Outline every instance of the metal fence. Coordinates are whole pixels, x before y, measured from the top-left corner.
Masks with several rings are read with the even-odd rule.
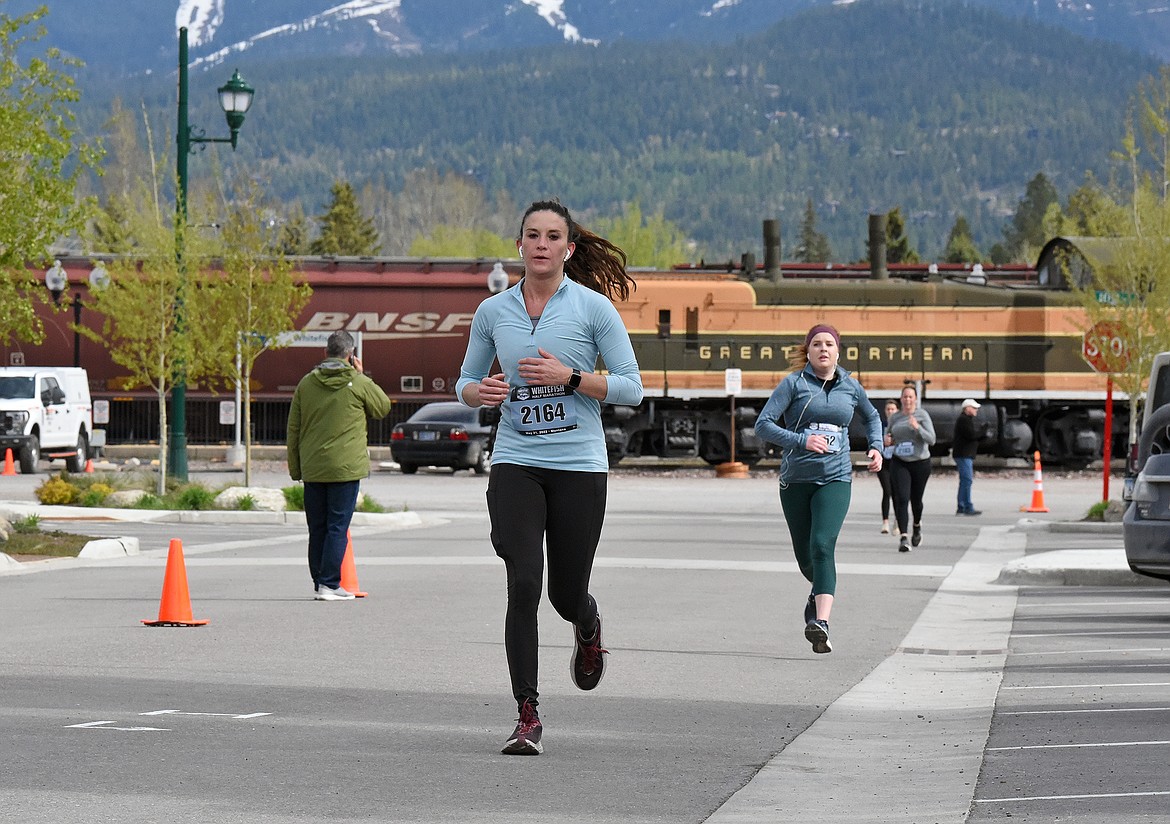
[[[109,400],[109,423],[95,424],[95,428],[106,428],[106,442],[111,445],[153,443],[159,442],[159,427],[158,400],[145,398],[117,398]],[[220,423],[220,400],[188,399],[186,409],[188,443],[192,445],[214,445],[235,443],[235,425]],[[256,400],[251,403],[251,419],[252,443],[258,445],[279,445],[285,443],[290,399],[276,400]],[[385,419],[368,421],[369,443],[375,446],[389,446],[392,428],[398,423],[405,420],[428,400],[396,401]]]

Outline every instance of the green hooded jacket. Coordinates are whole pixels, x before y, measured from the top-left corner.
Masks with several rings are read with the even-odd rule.
[[[330,358],[316,367],[299,382],[291,404],[287,428],[287,460],[291,479],[309,482],[342,482],[359,480],[368,476],[370,471],[367,436],[367,418],[381,419],[389,413],[391,402],[379,386],[342,359]]]

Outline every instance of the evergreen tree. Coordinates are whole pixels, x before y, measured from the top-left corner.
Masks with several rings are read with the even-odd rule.
[[[886,235],[887,263],[916,263],[920,261],[919,255],[911,245],[905,229],[905,221],[900,211],[900,207],[896,207],[887,214]]]
[[[280,225],[273,243],[275,253],[285,256],[302,256],[310,253],[311,245],[309,237],[310,231],[307,218],[301,205],[298,201],[292,207]]]
[[[1059,202],[1058,194],[1055,188],[1043,173],[1037,173],[1028,184],[1024,196],[1019,202],[1014,216],[1011,222],[1003,231],[1007,249],[1017,259],[1033,257],[1030,252],[1041,248],[1048,239],[1045,235],[1044,220],[1050,205]]]
[[[796,250],[796,260],[803,263],[826,262],[832,260],[832,253],[827,236],[816,230],[816,213],[811,198],[807,198],[805,212],[801,225],[798,244]]]
[[[310,252],[315,255],[358,256],[371,256],[379,252],[378,235],[372,219],[365,217],[359,210],[354,190],[348,182],[336,181],[331,189],[332,200],[325,212],[317,218],[320,228],[320,234],[310,245]]]
[[[973,241],[969,224],[965,216],[959,215],[956,220],[949,234],[943,257],[944,261],[948,263],[971,263],[980,261],[982,256]]]

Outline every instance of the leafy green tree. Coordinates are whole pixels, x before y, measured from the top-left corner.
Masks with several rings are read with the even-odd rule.
[[[628,264],[632,266],[654,267],[666,269],[686,261],[690,252],[685,236],[679,227],[666,220],[661,209],[653,215],[644,216],[640,204],[636,201],[626,204],[622,215],[617,218],[596,220],[592,229],[626,252]]]
[[[430,235],[417,237],[410,247],[409,254],[413,256],[431,257],[516,258],[516,247],[514,241],[494,234],[484,229],[444,225],[434,226]]]
[[[350,182],[338,181],[333,184],[331,192],[331,201],[324,213],[317,218],[320,228],[320,235],[310,243],[310,253],[317,255],[372,256],[379,251],[378,234],[372,220],[361,213],[358,207],[356,195]]]
[[[192,322],[191,331],[213,351],[213,362],[220,366],[218,376],[242,387],[242,430],[244,434],[244,486],[251,485],[251,379],[257,358],[266,351],[282,347],[283,335],[295,329],[296,319],[311,295],[311,287],[298,278],[289,259],[278,251],[273,255],[275,229],[267,218],[260,189],[254,181],[247,181],[239,196],[228,205],[220,239],[221,267],[210,272],[200,283],[206,293],[201,302],[209,308],[206,316]]]
[[[0,12],[0,158],[4,158],[0,179],[0,344],[15,339],[38,344],[43,338],[43,324],[36,316],[31,300],[42,293],[26,265],[30,262],[47,263],[50,244],[82,225],[85,208],[89,205],[75,200],[75,185],[79,175],[97,161],[97,148],[75,142],[74,116],[70,108],[81,98],[66,70],[78,67],[78,62],[62,57],[58,49],[47,49],[43,55],[22,61],[46,33],[39,21],[48,13],[44,6],[16,18]]]
[[[382,253],[392,255],[416,254],[411,249],[419,238],[434,238],[440,226],[467,228],[472,227],[502,238],[514,238],[518,233],[519,212],[506,196],[500,195],[493,202],[488,199],[482,185],[472,177],[451,173],[441,175],[432,169],[410,171],[406,176],[400,192],[391,193],[384,186],[371,184],[363,187],[359,201],[363,211],[372,215],[382,244]],[[467,249],[471,247],[466,238],[462,241]],[[424,248],[430,248],[430,241],[424,241]],[[515,257],[514,246],[509,256]]]
[[[1127,166],[1129,191],[1112,197],[1099,188],[1078,190],[1075,211],[1079,226],[1091,235],[1113,239],[1107,256],[1092,261],[1092,277],[1082,284],[1070,278],[1070,284],[1085,310],[1087,329],[1102,321],[1114,322],[1124,331],[1126,358],[1113,364],[1112,375],[1117,387],[1133,398],[1141,398],[1153,358],[1158,352],[1170,350],[1170,201],[1168,197],[1166,136],[1170,131],[1170,67],[1162,67],[1159,75],[1146,81],[1139,89],[1120,153]],[[1131,415],[1130,444],[1135,440],[1137,415]]]
[[[969,224],[965,216],[959,215],[950,231],[943,255],[943,260],[948,263],[971,263],[980,261],[982,257],[972,238]]]
[[[817,231],[817,215],[812,201],[810,197],[806,201],[804,216],[800,228],[798,243],[795,252],[796,260],[804,263],[827,262],[832,259],[832,253],[827,236]]]
[[[114,258],[106,266],[110,279],[108,286],[90,291],[88,306],[102,317],[100,330],[75,325],[76,332],[106,347],[114,363],[126,370],[125,389],[152,388],[158,399],[160,435],[158,493],[166,493],[168,441],[166,397],[180,376],[193,383],[223,367],[215,361],[215,346],[203,335],[215,326],[215,307],[207,302],[209,292],[198,281],[209,268],[209,251],[205,238],[182,227],[177,229],[149,206],[154,197],[147,182],[140,183],[135,201],[143,207],[128,215],[127,233],[136,239],[135,255]],[[185,251],[184,267],[180,267],[175,250],[178,242]]]
[[[916,263],[920,261],[917,251],[911,246],[909,238],[906,233],[905,220],[900,211],[900,207],[896,207],[887,214],[886,232],[887,248],[887,263]]]
[[[1048,239],[1044,227],[1044,220],[1052,203],[1059,203],[1059,196],[1054,186],[1043,173],[1037,173],[1028,184],[1024,196],[1019,202],[1013,219],[1004,229],[1005,244],[1011,255],[1017,259],[1035,258],[1034,252],[1038,251]]]

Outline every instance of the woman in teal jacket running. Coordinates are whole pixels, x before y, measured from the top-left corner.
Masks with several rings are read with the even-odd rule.
[[[774,391],[756,421],[755,430],[762,439],[782,447],[779,494],[799,568],[813,587],[804,609],[804,634],[816,653],[831,653],[828,625],[836,588],[835,545],[850,503],[852,471],[848,430],[855,412],[865,422],[870,472],[880,471],[882,464],[881,418],[858,381],[838,365],[841,339],[836,329],[824,324],[812,327],[792,358],[797,370],[786,376]]]

